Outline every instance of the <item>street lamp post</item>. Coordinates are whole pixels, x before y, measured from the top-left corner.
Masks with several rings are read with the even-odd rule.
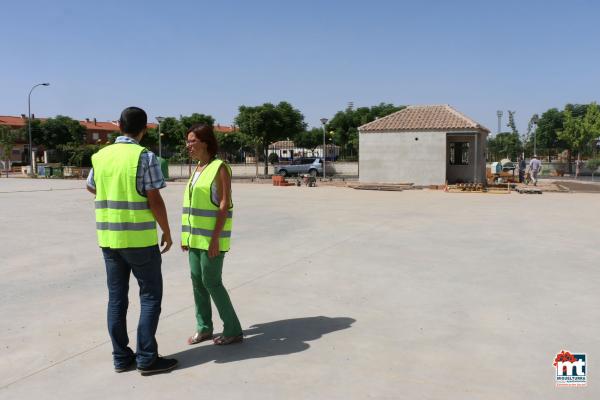
[[[326,175],[326,128],[326,124],[329,120],[326,118],[321,118],[320,121],[322,123],[323,127],[323,156],[322,160],[323,164],[323,179],[325,179]]]
[[[159,116],[155,118],[158,122],[158,135],[159,149],[159,153],[158,155],[160,159],[162,155],[162,151],[161,136],[162,136],[161,131],[161,124],[164,120],[166,118]]]
[[[33,86],[30,91],[28,97],[28,124],[29,146],[30,169],[30,176],[34,176],[33,163],[33,151],[32,142],[31,119],[31,95],[34,89],[39,86],[49,86],[51,83],[41,83]]]

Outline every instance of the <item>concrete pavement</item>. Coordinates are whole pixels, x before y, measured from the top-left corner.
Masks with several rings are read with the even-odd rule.
[[[600,279],[598,237],[600,196],[592,194],[494,195],[445,193],[438,191],[373,192],[334,187],[276,187],[254,184],[234,184],[235,217],[232,250],[225,260],[224,279],[246,333],[245,343],[222,348],[206,343],[191,347],[184,342],[194,329],[193,302],[186,255],[175,247],[163,257],[164,297],[158,336],[160,354],[178,357],[181,367],[169,374],[142,378],[136,371],[114,374],[105,322],[106,295],[104,265],[95,241],[93,197],[83,189],[84,181],[6,179],[0,181],[0,253],[3,259],[0,275],[0,399],[145,399],[217,397],[227,399],[563,399],[588,399],[600,396],[600,378],[595,367],[600,359]],[[590,367],[588,388],[554,388],[553,358],[561,349],[586,353]],[[173,182],[163,191],[174,236],[179,234],[179,215],[183,184]],[[139,308],[135,281],[131,281],[129,323],[132,347]]]

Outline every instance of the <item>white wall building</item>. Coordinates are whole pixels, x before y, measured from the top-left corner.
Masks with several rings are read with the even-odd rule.
[[[323,153],[323,146],[319,145],[314,149],[308,149],[295,146],[294,142],[290,140],[285,140],[272,143],[268,146],[268,154],[274,153],[277,154],[280,160],[286,160],[301,157],[321,157]],[[332,144],[326,144],[327,160],[338,157],[340,152],[340,147]]]
[[[470,182],[485,183],[485,157],[486,141],[489,130],[448,105],[433,105],[429,106],[410,106],[404,109],[359,127],[359,182],[398,183],[413,183],[417,185],[441,185],[445,183]]]

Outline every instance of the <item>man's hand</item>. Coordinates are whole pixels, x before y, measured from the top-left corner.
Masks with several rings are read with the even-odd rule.
[[[163,254],[167,252],[171,247],[173,242],[172,241],[170,233],[163,233],[162,236],[161,242],[161,246],[164,246],[161,252],[161,254]]]
[[[220,254],[219,247],[219,240],[212,239],[209,245],[208,252],[209,259],[219,255]]]
[[[155,218],[163,233],[161,240],[161,246],[164,246],[161,252],[162,255],[169,250],[172,244],[172,242],[165,205],[161,195],[158,189],[147,190],[148,204]]]

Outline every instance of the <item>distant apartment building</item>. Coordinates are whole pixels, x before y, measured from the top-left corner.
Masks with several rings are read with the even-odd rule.
[[[23,133],[18,138],[12,151],[10,161],[14,163],[28,163],[28,149],[29,145],[27,131],[27,116],[23,114],[20,116],[0,116],[0,126],[7,126],[10,130]],[[85,143],[90,145],[97,144],[104,144],[110,142],[111,136],[119,133],[118,121],[111,121],[105,122],[99,121],[95,118],[87,118],[78,122],[86,128]],[[218,124],[213,127],[216,132],[225,134],[235,132],[236,128],[232,126]],[[158,127],[158,124],[150,123],[146,126],[150,129]],[[47,118],[36,118],[32,114],[32,120],[36,119],[44,122]],[[33,150],[38,150],[37,146],[33,142]]]

